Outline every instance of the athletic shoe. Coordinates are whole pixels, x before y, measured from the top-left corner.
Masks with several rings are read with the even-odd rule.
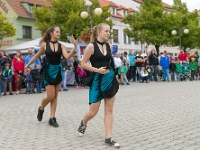
[[[41,110],[39,106],[38,110],[38,114],[37,117],[38,121],[41,121],[43,117],[44,110]]]
[[[17,96],[19,93],[19,91],[16,91]]]
[[[118,148],[119,150],[120,146],[119,143],[118,143],[110,137],[111,138],[105,139],[105,142],[106,144],[115,148]]]
[[[78,134],[81,138],[83,136],[87,127],[88,126],[84,126],[83,121],[84,120],[82,120],[78,129]]]
[[[49,120],[49,125],[52,125],[54,127],[59,127],[58,123],[57,122],[55,117],[51,118]]]
[[[131,85],[128,83],[126,83],[126,85]]]

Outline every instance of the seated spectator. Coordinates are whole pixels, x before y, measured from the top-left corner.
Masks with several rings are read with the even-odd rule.
[[[147,70],[143,67],[140,73],[141,74],[142,82],[140,83],[144,83],[145,80],[147,84],[148,82],[148,74]]]

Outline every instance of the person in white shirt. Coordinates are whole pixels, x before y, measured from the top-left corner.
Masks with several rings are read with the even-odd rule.
[[[114,58],[115,71],[115,75],[117,78],[118,80],[120,76],[119,77],[118,70],[120,66],[121,66],[122,62],[121,58],[120,58],[118,53],[117,52]]]
[[[147,70],[143,67],[141,71],[142,82],[140,83],[144,83],[145,80],[147,84],[148,82],[148,74]]]

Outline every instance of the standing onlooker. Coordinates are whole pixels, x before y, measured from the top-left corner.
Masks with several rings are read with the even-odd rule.
[[[36,64],[35,67],[35,69],[31,70],[31,73],[34,81],[36,81],[36,87],[37,93],[42,93],[43,80],[43,76],[40,72],[41,69],[39,64]]]
[[[27,68],[26,70],[25,68],[25,75],[26,89],[26,94],[33,94],[33,78],[31,72],[31,68]]]
[[[135,59],[135,55],[134,55],[132,50],[129,50],[129,54],[127,56],[127,60],[129,60],[128,63],[129,64],[128,73],[127,72],[128,76],[128,81],[130,81],[132,79],[134,81],[136,77],[135,74],[136,71],[134,70],[136,70],[134,65],[136,65],[134,63]]]
[[[28,50],[28,54],[25,58],[25,65],[24,63],[25,67],[35,55],[33,52],[33,49],[29,48]],[[34,63],[30,65],[31,70],[32,69],[35,69],[35,64],[39,64],[41,68],[41,63],[39,58],[34,62],[32,62]]]
[[[68,62],[65,58],[64,59],[62,55],[61,57],[61,61],[62,69],[62,85],[63,91],[68,91],[67,86],[67,76]]]
[[[19,94],[20,87],[19,86],[19,78],[20,74],[22,74],[24,70],[24,60],[22,55],[20,51],[16,51],[16,55],[14,57],[12,62],[13,66],[14,73],[15,83],[16,94]]]
[[[160,58],[160,66],[162,67],[162,71],[163,81],[169,81],[169,71],[170,59],[168,55],[167,56],[167,51],[164,51],[164,53]]]
[[[29,48],[28,50],[28,54],[25,58],[25,67],[35,55],[33,49]],[[31,70],[35,69],[35,64],[39,64],[41,68],[41,63],[39,57],[37,60],[30,65]],[[35,90],[36,83],[37,82],[33,80],[33,91],[35,94],[34,88]]]
[[[84,89],[84,85],[85,86],[83,82],[82,77],[86,77],[87,75],[87,74],[86,70],[81,67],[81,60],[78,64],[76,71],[78,75],[79,79],[79,83],[81,84],[79,84],[77,89],[80,88]]]
[[[121,85],[127,84],[125,85],[130,85],[128,82],[126,75],[127,74],[127,70],[128,70],[126,65],[125,64],[124,60],[123,62],[122,60],[122,65],[120,66],[118,70],[118,74],[120,75]]]
[[[176,67],[176,63],[172,57],[172,61],[170,63],[169,70],[170,68],[171,76],[171,81],[175,81],[175,75]]]
[[[2,51],[0,53],[0,76],[2,72],[5,68],[6,58],[5,53],[6,52]],[[3,94],[4,90],[2,79],[0,77],[0,93]]]
[[[141,82],[141,74],[142,66],[142,62],[144,62],[142,55],[141,57],[142,51],[139,51],[138,54],[139,55],[135,57],[135,65],[137,70],[138,76],[138,82]]]
[[[74,59],[73,64],[73,69],[75,77],[76,83],[77,84],[76,87],[78,90],[79,86],[78,85],[80,84],[78,76],[78,73],[76,71],[79,61],[77,58],[77,55],[74,55],[73,58]]]
[[[189,55],[185,52],[184,51],[183,49],[180,49],[180,54],[178,55],[178,59],[182,65],[182,63],[189,63],[188,56]]]
[[[158,81],[157,77],[158,69],[159,61],[157,56],[155,52],[156,52],[155,49],[152,49],[149,56],[149,60],[150,72],[150,81],[152,81],[153,80],[152,77],[153,75],[154,79],[154,81]]]
[[[198,67],[198,65],[196,61],[195,62],[195,58],[192,58],[190,64],[189,65],[191,69],[191,79],[194,80],[194,75],[196,78],[196,71]]]
[[[1,76],[3,80],[4,86],[4,95],[3,93],[4,97],[6,95],[7,85],[8,83],[9,85],[9,90],[10,94],[8,95],[13,95],[12,90],[12,72],[10,68],[10,64],[6,63],[5,65],[5,69],[3,71]]]
[[[11,70],[12,60],[9,56],[10,55],[5,55],[6,57],[6,63],[8,63]]]
[[[181,81],[181,75],[182,67],[179,60],[178,59],[176,66],[176,79],[177,81]]]
[[[117,77],[118,78],[119,77],[118,72],[118,70],[121,65],[122,60],[120,58],[118,53],[117,52],[114,58],[115,70],[115,74]]]

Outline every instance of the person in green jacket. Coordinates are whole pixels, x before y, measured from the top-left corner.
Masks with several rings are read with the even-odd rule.
[[[195,58],[192,58],[190,64],[189,63],[191,70],[191,79],[194,80],[194,75],[196,78],[196,73],[198,65],[196,61],[195,62]]]
[[[179,60],[178,59],[176,66],[176,71],[175,69],[176,75],[176,80],[179,81],[181,80],[181,75],[182,67]]]
[[[118,70],[118,74],[120,75],[121,85],[127,84],[125,85],[130,85],[128,82],[126,75],[127,71],[127,66],[126,66],[124,61],[122,61],[122,66],[120,66]]]

